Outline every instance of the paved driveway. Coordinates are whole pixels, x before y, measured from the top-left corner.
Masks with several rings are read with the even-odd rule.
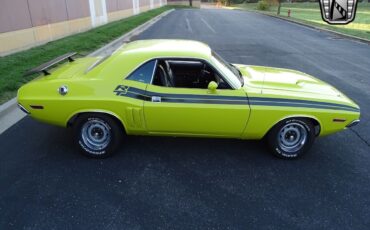
[[[251,141],[208,139],[148,137],[129,137],[120,152],[113,157],[105,160],[89,160],[79,155],[71,143],[71,133],[67,130],[42,124],[28,118],[24,119],[0,136],[1,155],[0,166],[0,229],[154,229],[158,228],[203,229],[369,229],[370,218],[370,46],[258,14],[237,11],[215,10],[177,10],[140,35],[137,39],[158,38],[181,38],[201,40],[209,44],[230,62],[298,69],[313,75],[332,84],[359,103],[363,113],[362,122],[358,127],[331,136],[318,139],[311,152],[302,159],[294,161],[277,160],[267,152],[263,143]]]

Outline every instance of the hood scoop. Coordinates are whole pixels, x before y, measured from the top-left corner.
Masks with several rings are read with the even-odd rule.
[[[340,94],[335,88],[324,82],[316,78],[304,73],[298,71],[287,69],[275,68],[259,66],[252,66],[238,65],[238,67],[244,76],[248,87],[260,88],[263,94],[265,90],[273,90],[297,92],[316,94],[335,96],[340,96]]]

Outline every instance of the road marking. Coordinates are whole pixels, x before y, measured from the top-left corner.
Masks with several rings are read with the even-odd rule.
[[[193,31],[190,25],[189,19],[187,17],[186,19],[187,27],[190,32],[193,33]]]
[[[214,33],[216,33],[216,32],[206,21],[202,18],[201,17],[202,22]]]

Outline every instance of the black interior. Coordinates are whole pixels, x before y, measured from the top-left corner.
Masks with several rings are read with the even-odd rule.
[[[153,81],[154,85],[169,87],[188,88],[203,88],[207,90],[209,82],[214,81],[218,84],[218,89],[230,89],[229,85],[225,83],[215,70],[206,63],[196,60],[158,60],[156,70]]]

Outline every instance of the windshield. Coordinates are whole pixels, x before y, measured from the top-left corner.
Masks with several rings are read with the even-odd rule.
[[[241,73],[236,67],[231,64],[227,62],[220,56],[216,53],[217,52],[212,51],[212,55],[213,61],[215,61],[222,67],[222,71],[227,74],[228,80],[230,80],[233,85],[237,87],[235,88],[239,88],[244,85],[244,80]]]

